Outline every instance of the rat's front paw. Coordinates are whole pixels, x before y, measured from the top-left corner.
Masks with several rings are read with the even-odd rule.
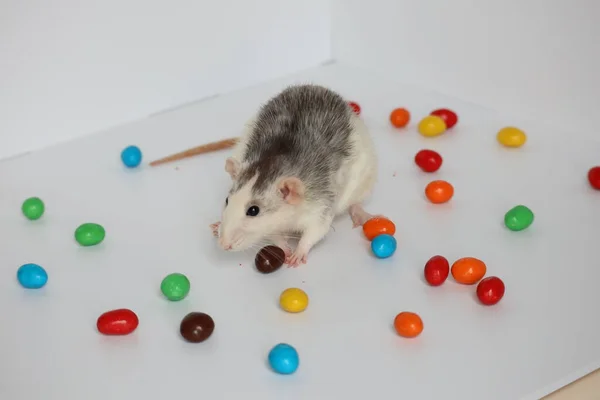
[[[296,251],[290,256],[286,258],[286,262],[289,266],[290,267],[298,267],[301,263],[306,264],[307,260],[307,253],[296,249]]]
[[[214,237],[219,237],[219,227],[221,223],[222,222],[217,222],[210,225],[210,226],[212,230]]]

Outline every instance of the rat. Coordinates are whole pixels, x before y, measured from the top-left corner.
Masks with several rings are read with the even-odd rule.
[[[284,249],[288,266],[296,267],[307,262],[307,257],[312,248],[327,235],[335,217],[345,213],[349,214],[356,229],[375,216],[365,211],[363,203],[372,192],[378,173],[378,160],[368,129],[362,120],[339,94],[328,88],[314,84],[291,85],[266,102],[247,124],[240,138],[233,140],[229,138],[226,146],[234,146],[232,155],[226,159],[225,169],[232,181],[231,187],[223,202],[221,221],[210,225],[221,248],[227,251],[240,251],[272,244]],[[288,238],[299,238],[298,244],[292,252]]]

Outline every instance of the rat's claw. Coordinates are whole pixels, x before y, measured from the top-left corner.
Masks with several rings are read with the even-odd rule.
[[[306,264],[307,260],[307,255],[306,253],[302,253],[295,251],[290,257],[286,258],[286,262],[289,266],[290,267],[298,267],[301,263]]]
[[[212,230],[214,237],[218,237],[219,235],[219,227],[221,223],[219,222],[217,222],[210,225],[210,226]]]

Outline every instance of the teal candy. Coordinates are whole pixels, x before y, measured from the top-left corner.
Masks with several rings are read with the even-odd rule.
[[[393,235],[385,234],[380,234],[374,238],[371,242],[371,248],[374,254],[378,258],[387,258],[394,254],[395,250],[396,252],[397,244],[396,240]]]

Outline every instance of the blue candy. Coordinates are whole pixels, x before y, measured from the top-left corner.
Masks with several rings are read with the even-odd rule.
[[[17,278],[20,284],[24,287],[30,289],[37,289],[43,287],[47,282],[48,276],[45,270],[39,265],[30,263],[31,264],[25,264],[20,267],[17,272]]]
[[[387,258],[394,254],[395,250],[396,252],[397,244],[396,239],[392,235],[386,234],[380,234],[373,239],[371,243],[371,248],[374,254],[378,258]]]
[[[297,370],[299,363],[299,359],[297,351],[290,345],[284,343],[280,343],[273,347],[268,356],[269,364],[274,371],[281,374],[292,374]]]
[[[121,158],[126,167],[132,168],[136,167],[141,163],[142,159],[142,154],[140,149],[136,146],[127,146],[121,153]]]

